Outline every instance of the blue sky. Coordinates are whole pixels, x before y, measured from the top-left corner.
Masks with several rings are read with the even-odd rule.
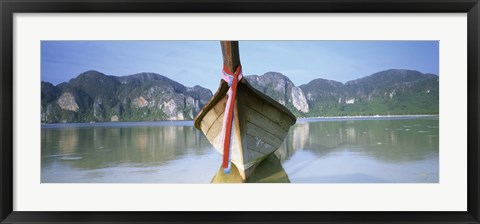
[[[287,76],[298,86],[307,83],[316,78],[321,78],[345,82],[366,76],[376,72],[392,68],[417,70],[424,73],[439,74],[439,41],[239,41],[241,63],[243,67],[244,75],[261,75],[269,71],[280,72]],[[143,72],[154,72],[165,76],[187,86],[199,85],[215,91],[221,78],[222,58],[219,41],[41,41],[41,80],[57,84],[65,82],[88,70],[96,70],[107,75],[123,76]]]

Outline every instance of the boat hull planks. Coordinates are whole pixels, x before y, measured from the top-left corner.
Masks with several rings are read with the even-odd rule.
[[[237,95],[234,107],[234,120],[231,150],[231,161],[234,163],[243,179],[248,178],[252,173],[257,165],[280,147],[288,133],[289,129],[296,121],[295,116],[287,109],[277,102],[250,86],[246,80],[242,80],[239,84],[237,90]],[[212,99],[204,108],[195,119],[195,127],[203,132],[209,141],[220,154],[223,154],[222,125],[227,97],[228,86],[223,80],[218,90],[215,94]]]

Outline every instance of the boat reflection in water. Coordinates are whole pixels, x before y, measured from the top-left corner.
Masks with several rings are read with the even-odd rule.
[[[267,157],[257,166],[252,174],[244,180],[240,174],[236,166],[232,163],[230,174],[224,174],[222,166],[218,171],[212,179],[211,183],[291,183],[286,172],[281,164],[280,159],[275,154],[271,154]]]

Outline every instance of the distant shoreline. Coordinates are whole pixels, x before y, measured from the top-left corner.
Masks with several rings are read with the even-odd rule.
[[[166,124],[167,123],[173,124],[173,126],[185,126],[185,124],[189,125],[191,123],[193,126],[193,120],[164,120],[162,121],[129,121],[107,122],[103,122],[81,123],[41,123],[41,126],[49,127],[60,126],[111,126],[117,124],[130,124],[127,126],[132,126],[148,123]],[[343,116],[339,116],[317,117],[297,117],[297,121],[303,121],[316,120],[320,121],[329,120],[333,121],[338,120],[356,120],[369,119],[367,120],[376,119],[394,118],[397,119],[410,118],[433,117],[439,117],[439,114],[422,114],[420,115],[373,115]]]
[[[327,116],[309,117],[297,117],[300,119],[321,118],[376,118],[376,117],[380,118],[399,117],[426,117],[439,116],[439,114],[420,114],[418,115],[360,115],[342,116]]]
[[[319,120],[352,120],[359,119],[357,120],[366,119],[378,119],[393,118],[397,119],[410,118],[434,117],[439,117],[439,114],[421,114],[417,115],[368,115],[348,116],[336,116],[320,117],[322,116],[316,117],[298,117],[297,119],[298,121]]]

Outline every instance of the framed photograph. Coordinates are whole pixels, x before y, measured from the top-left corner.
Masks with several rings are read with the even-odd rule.
[[[209,223],[213,222],[238,223],[360,223],[364,222],[397,223],[479,223],[478,123],[479,25],[479,0],[457,1],[321,1],[180,1],[1,1],[1,119],[1,223],[139,223]]]

